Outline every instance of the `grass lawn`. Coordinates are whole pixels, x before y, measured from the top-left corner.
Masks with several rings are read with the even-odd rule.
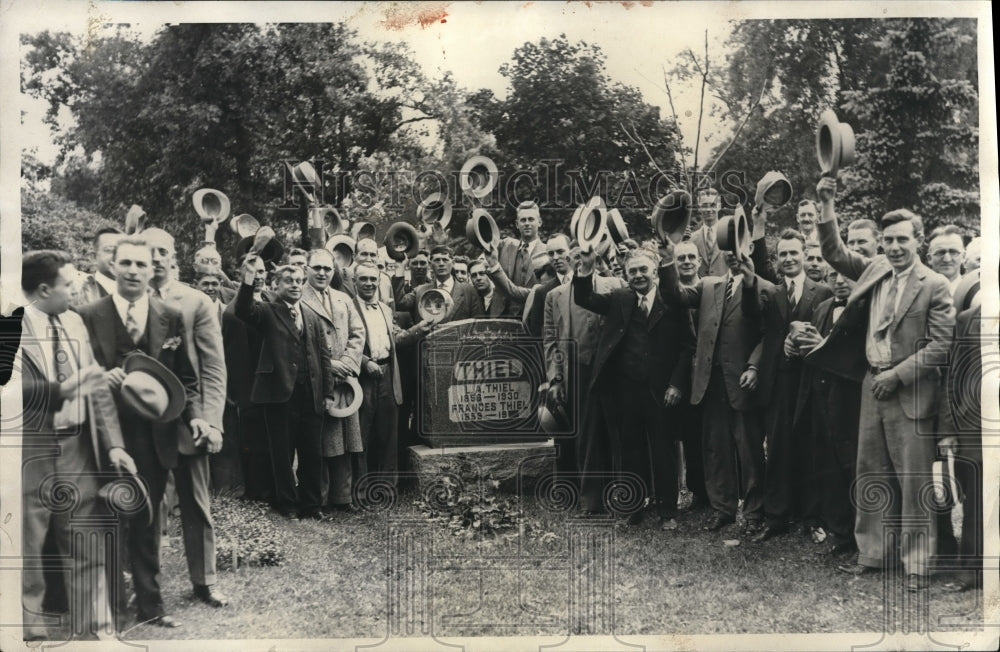
[[[600,519],[585,519],[585,532],[573,535],[580,517],[542,510],[533,496],[522,499],[523,530],[477,541],[428,520],[413,503],[417,492],[404,493],[390,513],[345,513],[328,522],[289,522],[262,508],[260,515],[285,535],[286,561],[278,567],[244,567],[220,572],[219,586],[231,599],[230,606],[214,610],[192,598],[177,518],[171,518],[172,547],[164,550],[162,583],[167,612],[182,621],[183,628],[169,630],[142,625],[129,630],[126,639],[256,639],[366,637],[435,635],[439,637],[590,634],[645,635],[649,634],[820,633],[883,631],[888,612],[896,628],[927,629],[922,620],[929,618],[933,629],[974,629],[981,620],[982,593],[947,594],[933,581],[929,592],[916,597],[890,585],[883,575],[850,578],[834,570],[839,560],[817,555],[818,546],[799,534],[787,534],[762,544],[725,545],[724,541],[740,538],[734,525],[712,534],[701,530],[707,511],[682,511],[677,532],[659,532],[652,517],[640,526],[625,527]],[[596,542],[601,554],[590,554],[586,542]]]

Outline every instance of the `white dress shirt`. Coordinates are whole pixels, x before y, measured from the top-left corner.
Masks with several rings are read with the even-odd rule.
[[[109,295],[115,293],[117,288],[116,280],[109,277],[98,271],[95,271],[92,275],[96,283],[102,287]]]
[[[785,291],[787,297],[787,288],[792,286],[790,284],[794,282],[794,303],[797,305],[801,299],[804,284],[806,276],[803,270],[795,277],[785,277],[784,282],[786,287]]]
[[[30,321],[30,329],[41,340],[37,343],[45,366],[43,372],[49,382],[58,382],[53,346],[55,339],[49,315],[31,304],[25,307],[24,318]],[[82,423],[86,417],[86,403],[79,398],[78,392],[64,401],[61,407],[53,416],[53,429],[60,430],[74,428]],[[79,341],[80,333],[70,334],[60,319],[61,331],[58,335],[62,350],[68,353],[67,369],[71,374],[79,371],[81,363],[82,347],[90,345],[88,340]]]
[[[650,290],[645,294],[636,293],[636,303],[637,307],[642,304],[642,300],[644,297],[646,301],[645,312],[647,317],[651,311],[656,293],[656,285],[651,283]]]
[[[893,310],[894,315],[898,309],[907,281],[915,266],[915,262],[905,270],[899,273],[895,272],[883,279],[874,290],[869,313],[869,320],[868,333],[866,339],[866,354],[869,364],[874,367],[890,366],[892,360],[891,343],[891,336],[877,337],[875,334],[882,321],[883,316],[886,311],[887,298],[892,284],[898,284]]]
[[[449,294],[453,294],[453,291],[455,282],[453,277],[449,276],[443,283],[444,287],[442,289],[446,290]],[[434,288],[439,288],[441,284],[436,278],[432,280]]]
[[[134,301],[134,305],[132,313],[140,333],[145,333],[148,318],[149,308],[149,294],[144,294]],[[111,295],[118,314],[124,326],[127,322],[127,318],[129,301],[116,292]]]
[[[366,326],[369,349],[372,360],[383,360],[389,357],[391,344],[389,331],[383,311],[378,302],[368,303],[358,297],[361,304],[361,314]]]

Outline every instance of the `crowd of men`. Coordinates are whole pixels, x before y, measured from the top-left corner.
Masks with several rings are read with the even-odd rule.
[[[957,591],[975,585],[982,543],[978,393],[971,391],[979,369],[947,364],[956,347],[978,347],[978,250],[953,226],[924,235],[921,218],[905,209],[848,224],[844,241],[834,213],[835,182],[824,178],[817,187],[818,202],[803,200],[797,208],[798,229],[783,230],[770,257],[764,236],[773,205],[753,207],[753,253],[749,257],[719,246],[719,193],[704,193],[695,227],[680,243],[623,241],[607,258],[560,232],[540,240],[541,212],[532,201],[517,206],[517,236],[478,257],[458,257],[447,244],[434,244],[397,264],[371,239],[340,238],[312,251],[293,249],[277,260],[243,247],[233,279],[222,272],[222,257],[211,243],[195,252],[191,284],[178,281],[174,237],[159,228],[128,235],[106,228],[93,238],[95,271],[79,282],[65,252],[35,251],[23,257],[22,287],[28,302],[22,347],[25,425],[24,506],[24,557],[38,559],[48,550],[71,558],[63,578],[26,563],[23,588],[25,639],[45,638],[43,611],[59,579],[80,609],[82,635],[105,636],[134,607],[138,621],[173,628],[180,624],[163,610],[159,560],[164,514],[177,502],[193,595],[214,608],[229,602],[217,585],[210,491],[235,488],[247,499],[267,501],[282,518],[326,520],[355,509],[352,493],[366,472],[392,478],[407,465],[407,447],[420,442],[416,424],[420,342],[439,325],[464,319],[515,318],[546,344],[547,403],[578,415],[576,437],[559,441],[557,472],[578,485],[581,511],[604,513],[609,479],[637,479],[649,501],[626,522],[636,525],[655,512],[660,529],[676,530],[680,486],[692,492],[691,512],[704,508],[706,532],[742,525],[748,540],[759,543],[796,529],[824,548],[846,573],[863,574],[902,563],[910,590],[926,589],[935,555],[953,555],[966,565],[944,586]],[[69,475],[78,486],[77,515],[104,511],[99,478],[137,476],[148,501],[121,520],[117,551],[72,549],[70,515],[49,497],[52,474]],[[957,458],[955,475],[966,505],[960,541],[954,536],[946,507],[934,510],[925,492],[936,457],[949,451]],[[420,316],[421,297],[432,288],[447,291],[454,305],[438,325]],[[917,255],[926,240],[928,267]],[[869,505],[884,490],[884,504]]]

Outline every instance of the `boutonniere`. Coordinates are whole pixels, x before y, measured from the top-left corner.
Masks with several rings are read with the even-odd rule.
[[[176,336],[171,338],[166,339],[163,344],[162,349],[172,351],[177,349],[180,345],[182,341],[180,336]]]

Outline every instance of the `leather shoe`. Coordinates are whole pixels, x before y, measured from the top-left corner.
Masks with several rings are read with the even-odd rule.
[[[715,512],[707,523],[702,529],[706,531],[716,531],[731,523],[735,522],[735,518],[720,512]]]
[[[181,623],[168,615],[163,615],[148,620],[147,623],[151,625],[166,628],[177,628],[181,626]]]
[[[838,571],[857,576],[876,573],[880,571],[881,569],[874,567],[865,565],[857,562],[842,564],[837,566]]]
[[[293,509],[279,509],[278,513],[283,517],[290,520],[298,520],[298,513]]]
[[[766,524],[765,525],[752,534],[749,540],[754,543],[760,543],[784,533],[785,529],[779,526],[774,526]]]
[[[660,523],[660,529],[664,531],[676,531],[678,528],[678,524],[675,518],[661,518]]]
[[[826,556],[839,556],[857,552],[857,547],[853,541],[836,542],[826,548],[816,551],[818,554]]]
[[[942,590],[949,593],[958,593],[967,591],[972,588],[972,584],[960,579],[955,579],[946,582],[941,585]]]
[[[914,593],[929,589],[929,580],[927,576],[912,573],[907,576],[906,588],[908,592]]]
[[[196,585],[194,588],[194,594],[196,598],[209,605],[216,608],[226,606],[229,602],[229,598],[213,585]]]

